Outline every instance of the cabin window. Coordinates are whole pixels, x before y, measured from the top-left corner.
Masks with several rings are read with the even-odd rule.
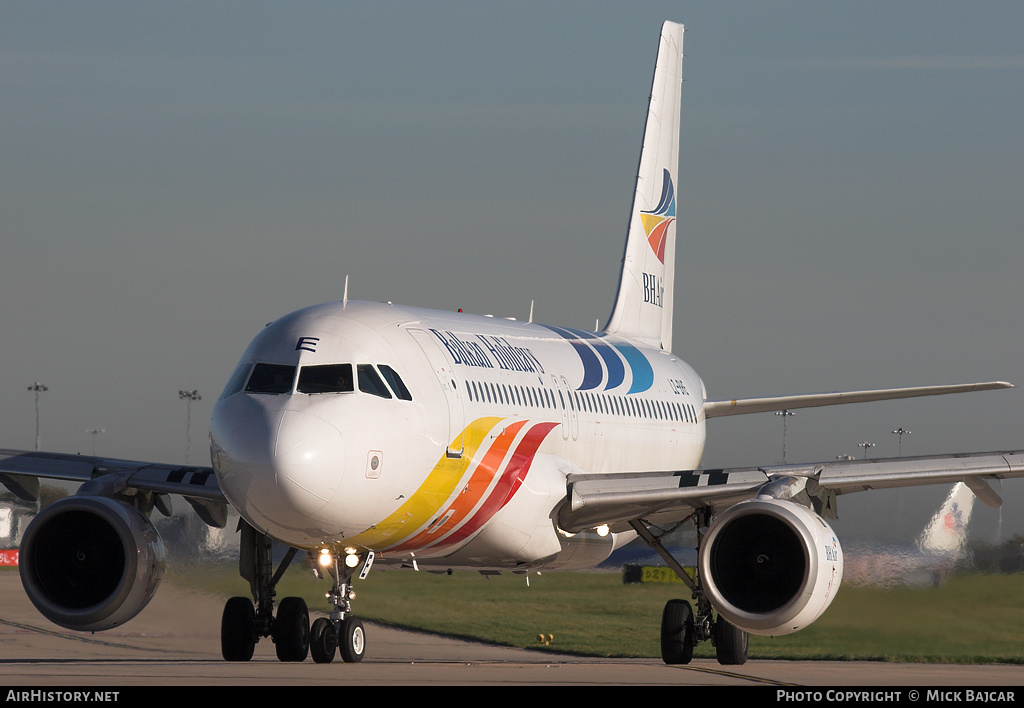
[[[352,392],[354,388],[351,364],[334,364],[330,365],[305,366],[300,369],[297,387],[297,391],[301,393],[313,394],[328,393],[343,393]]]
[[[295,366],[262,363],[256,364],[244,391],[255,393],[274,394],[283,394],[290,393],[296,370]]]

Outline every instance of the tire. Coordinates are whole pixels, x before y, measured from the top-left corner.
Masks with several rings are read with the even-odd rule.
[[[227,601],[222,615],[221,634],[222,656],[227,661],[242,662],[251,660],[256,642],[254,636],[255,610],[251,601],[245,597],[232,597]]]
[[[718,662],[723,665],[742,665],[746,662],[749,640],[749,634],[733,625],[720,615],[715,623],[714,630],[714,640]]]
[[[286,597],[281,602],[273,626],[273,638],[276,648],[276,652],[279,660],[285,662],[301,662],[305,660],[309,651],[309,645],[310,627],[306,602],[300,597]]]
[[[337,637],[330,619],[321,617],[314,621],[311,628],[309,647],[313,660],[317,663],[331,663],[335,656],[337,645]]]
[[[342,621],[338,639],[339,644],[338,648],[342,658],[347,663],[353,663],[360,662],[365,654],[366,642],[365,630],[361,621],[353,617],[349,617]]]
[[[694,645],[694,626],[692,609],[689,603],[684,600],[675,599],[668,602],[664,608],[661,627],[661,648],[663,661],[668,665],[687,664],[692,660]]]

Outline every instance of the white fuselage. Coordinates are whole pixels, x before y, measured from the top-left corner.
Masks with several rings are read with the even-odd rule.
[[[253,340],[213,412],[210,453],[224,494],[244,518],[256,528],[285,543],[305,549],[349,547],[375,551],[383,560],[461,567],[578,567],[595,563],[633,536],[560,533],[553,519],[565,495],[565,475],[576,470],[592,473],[697,468],[704,448],[703,385],[690,366],[669,353],[594,334],[501,319],[361,302],[344,302],[309,307],[272,322]]]

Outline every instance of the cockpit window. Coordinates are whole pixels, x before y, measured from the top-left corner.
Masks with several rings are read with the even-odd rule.
[[[351,364],[334,364],[329,365],[305,366],[300,369],[297,388],[297,392],[310,394],[321,393],[339,393],[350,392],[354,390]]]
[[[413,397],[397,372],[393,370],[390,366],[381,364],[378,368],[380,372],[392,389],[397,397],[402,400],[411,401]]]
[[[251,362],[243,362],[238,366],[225,387],[220,398],[225,398],[241,391],[252,366]]]
[[[256,364],[244,391],[255,393],[278,394],[290,393],[295,375],[296,366],[261,363]]]
[[[360,391],[384,398],[390,399],[392,396],[380,376],[372,365],[366,364],[357,364],[358,385]]]

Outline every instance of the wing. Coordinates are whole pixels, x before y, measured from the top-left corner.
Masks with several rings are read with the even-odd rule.
[[[20,498],[30,502],[38,499],[39,478],[77,482],[90,486],[85,489],[111,494],[131,491],[155,494],[176,494],[184,497],[207,525],[223,529],[227,520],[227,504],[212,468],[174,465],[69,454],[0,449],[0,484]]]
[[[835,496],[859,491],[964,481],[982,502],[992,506],[999,506],[1002,500],[986,481],[1024,476],[1024,451],[1012,451],[934,456],[823,462],[811,464],[729,469],[609,474],[570,474],[567,480],[567,498],[559,513],[559,524],[565,531],[576,532],[606,524],[615,532],[630,529],[629,522],[641,518],[651,524],[666,523],[684,518],[696,509],[709,507],[716,513],[740,501],[754,497],[769,483],[792,485],[794,494],[806,494],[817,512],[834,519]]]
[[[705,401],[703,408],[705,418],[709,418],[743,414],[861,402],[898,399],[1009,388],[1014,386],[1007,382],[996,381],[976,383],[920,387],[823,393],[740,399]]]

